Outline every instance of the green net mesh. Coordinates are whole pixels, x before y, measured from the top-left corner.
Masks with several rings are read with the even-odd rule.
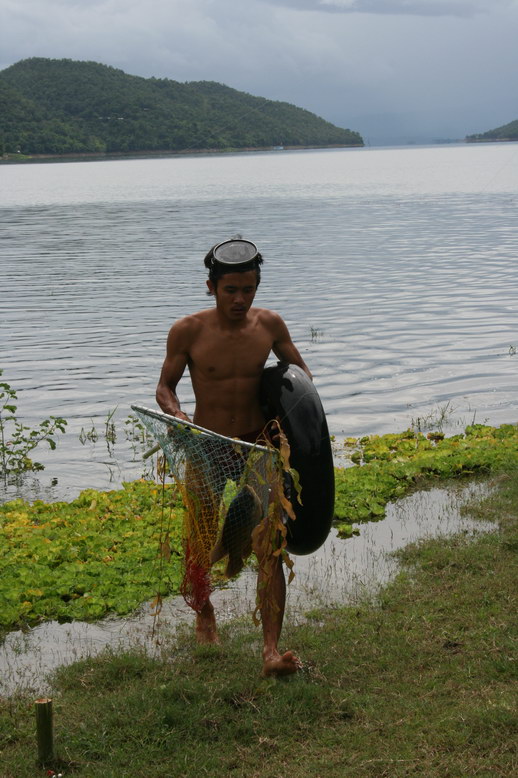
[[[198,426],[140,406],[131,406],[145,427],[158,442],[166,458],[171,474],[182,496],[185,508],[184,531],[185,567],[181,591],[187,603],[199,612],[214,587],[211,572],[213,565],[226,559],[225,576],[231,579],[240,572],[252,551],[253,536],[263,537],[266,542],[278,544],[276,526],[282,526],[282,507],[276,497],[281,490],[282,468],[278,450],[272,445],[252,444],[219,435]],[[254,532],[261,525],[263,532]]]

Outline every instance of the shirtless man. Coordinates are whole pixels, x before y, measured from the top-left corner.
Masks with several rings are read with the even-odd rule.
[[[228,437],[250,440],[258,437],[266,423],[259,401],[259,384],[264,366],[272,350],[279,360],[300,366],[311,377],[310,372],[292,341],[285,323],[277,313],[252,306],[260,279],[260,269],[263,259],[252,242],[235,238],[214,246],[203,260],[210,273],[207,282],[209,294],[215,296],[216,306],[185,317],[172,326],[168,335],[166,355],[156,393],[157,402],[164,412],[189,421],[182,409],[175,390],[187,366],[195,397],[194,423]],[[283,675],[296,672],[301,663],[291,651],[280,654],[277,648],[283,621],[286,588],[281,556],[276,556],[274,566],[273,579],[270,583],[274,606],[265,601],[261,608],[263,635],[263,675]],[[199,642],[218,642],[213,605],[208,598],[196,618],[196,633]],[[261,572],[257,586],[261,586]]]

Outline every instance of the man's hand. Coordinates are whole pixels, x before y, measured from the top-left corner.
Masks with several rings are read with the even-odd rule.
[[[173,414],[176,418],[189,422],[191,422],[191,420],[186,413],[185,413],[179,409]]]

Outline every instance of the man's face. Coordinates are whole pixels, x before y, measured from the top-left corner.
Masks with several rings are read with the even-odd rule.
[[[226,274],[219,279],[216,286],[211,281],[207,281],[208,288],[215,296],[218,311],[231,320],[237,321],[245,318],[253,302],[257,288],[257,274],[255,270],[251,270],[243,273],[230,273]]]

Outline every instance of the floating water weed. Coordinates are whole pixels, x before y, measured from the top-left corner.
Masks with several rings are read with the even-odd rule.
[[[119,490],[107,493],[87,490],[71,503],[48,504],[37,500],[33,505],[18,499],[0,507],[0,594],[5,601],[0,617],[4,629],[25,624],[35,624],[45,620],[96,620],[109,613],[129,614],[145,600],[179,592],[183,551],[180,537],[183,509],[176,492],[170,485],[163,488],[152,481],[137,481]],[[348,537],[356,533],[358,523],[383,519],[387,502],[403,496],[428,480],[497,472],[518,463],[518,426],[511,423],[497,428],[479,424],[467,426],[465,433],[446,438],[435,432],[425,436],[412,430],[397,434],[347,440],[357,466],[336,469],[336,492],[335,511],[341,537]],[[162,517],[163,494],[169,517],[165,527]]]
[[[413,430],[397,434],[364,437],[358,440],[347,439],[346,445],[354,451],[350,457],[356,467],[336,469],[336,487],[335,516],[340,521],[339,532],[344,537],[351,535],[353,523],[383,519],[387,502],[401,497],[425,479],[450,478],[472,475],[482,472],[496,472],[518,465],[518,426],[514,424],[503,425],[498,428],[480,424],[466,426],[465,433],[446,438],[442,434],[430,433],[426,436]]]
[[[105,493],[87,490],[71,503],[46,503],[38,501],[31,505],[23,500],[15,500],[0,506],[0,558],[1,562],[0,593],[4,606],[0,614],[0,625],[5,628],[55,619],[62,621],[99,619],[110,612],[129,614],[147,598],[177,590],[181,574],[179,561],[181,554],[180,528],[183,514],[175,490],[167,485],[164,489],[165,501],[170,516],[168,541],[171,551],[166,571],[158,564],[162,509],[161,487],[147,482],[138,481],[119,490]]]

